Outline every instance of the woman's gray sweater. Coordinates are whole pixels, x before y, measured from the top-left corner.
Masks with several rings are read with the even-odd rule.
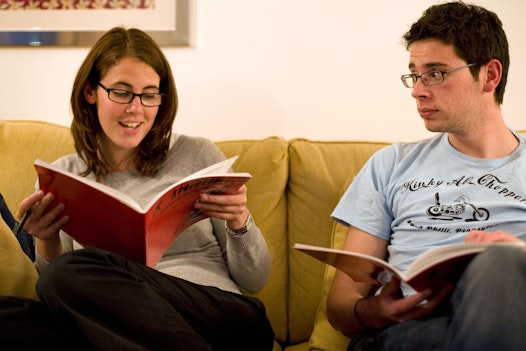
[[[241,236],[231,236],[226,233],[224,220],[212,218],[203,220],[191,226],[176,239],[163,256],[156,269],[163,272],[198,284],[217,287],[224,290],[239,293],[243,291],[254,293],[260,290],[265,284],[269,274],[271,261],[269,251],[263,235],[256,225],[252,225],[249,231]],[[131,197],[142,206],[146,205],[156,194],[184,177],[226,158],[211,140],[203,138],[174,134],[166,160],[155,177],[143,177],[136,171],[112,172],[104,178],[103,183]],[[54,162],[59,167],[78,174],[85,170],[85,164],[76,153],[61,158]],[[61,232],[62,243],[66,251],[83,248],[66,233]],[[45,268],[47,262],[37,253],[36,267],[40,271]],[[88,178],[95,179],[91,173]]]

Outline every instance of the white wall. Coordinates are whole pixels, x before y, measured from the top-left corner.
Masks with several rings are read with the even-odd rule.
[[[197,4],[197,43],[195,48],[165,48],[166,53],[172,65],[180,97],[180,108],[175,125],[176,132],[205,136],[215,140],[245,138],[261,138],[272,135],[334,140],[340,139],[413,140],[428,136],[418,115],[409,89],[402,86],[398,76],[407,72],[408,54],[400,43],[400,37],[428,6],[437,2],[429,0],[383,0],[369,1],[347,0],[199,0]],[[65,125],[70,124],[69,95],[74,76],[88,48],[0,48],[0,119],[39,119]],[[503,107],[505,117],[511,128],[526,129],[526,120],[523,114],[524,88],[526,81],[526,47],[524,43],[526,2],[522,0],[478,0],[477,3],[496,12],[503,22],[510,42],[511,62],[510,75]]]

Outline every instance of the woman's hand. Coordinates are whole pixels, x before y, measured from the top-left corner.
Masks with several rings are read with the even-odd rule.
[[[208,216],[222,219],[227,221],[227,226],[233,230],[238,229],[244,226],[248,218],[249,213],[247,207],[247,189],[246,185],[243,185],[233,193],[202,193],[194,206]]]
[[[46,260],[50,261],[62,254],[64,252],[59,235],[60,229],[70,218],[61,214],[64,209],[64,204],[60,203],[53,207],[50,207],[55,198],[52,193],[47,193],[39,190],[22,200],[16,212],[17,218],[22,218],[27,211],[32,210],[23,227],[26,232],[36,238],[36,246],[38,251]]]

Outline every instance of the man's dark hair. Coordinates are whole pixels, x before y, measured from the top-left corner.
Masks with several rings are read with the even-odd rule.
[[[457,55],[468,63],[477,63],[470,68],[473,77],[477,77],[481,66],[486,65],[492,58],[500,61],[502,65],[502,78],[495,91],[495,102],[502,105],[510,61],[508,42],[500,20],[496,14],[479,6],[466,4],[462,2],[453,2],[431,6],[426,10],[418,21],[414,23],[403,37],[407,50],[414,42],[425,39],[438,39],[444,43],[453,45]]]

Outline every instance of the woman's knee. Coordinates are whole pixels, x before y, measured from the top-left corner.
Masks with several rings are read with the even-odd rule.
[[[105,265],[108,260],[108,253],[102,250],[90,248],[67,252],[63,255],[52,262],[43,270],[37,283],[37,290],[39,295],[49,289],[58,289],[61,291],[66,291],[70,289],[74,289],[75,283],[79,278],[83,276],[86,271],[92,271],[97,266]]]

